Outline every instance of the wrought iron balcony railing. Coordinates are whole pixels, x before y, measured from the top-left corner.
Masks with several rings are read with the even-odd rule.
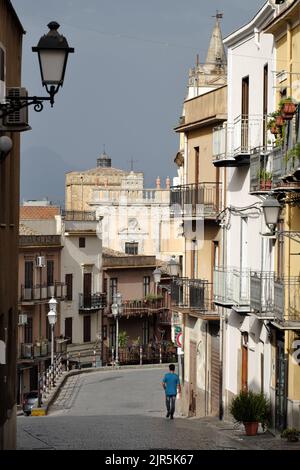
[[[262,115],[240,115],[231,123],[226,123],[221,126],[216,127],[213,131],[213,162],[215,166],[222,166],[235,167],[249,164],[249,158],[254,148],[267,145],[267,117]]]
[[[49,298],[54,297],[59,300],[64,300],[66,293],[66,285],[60,282],[56,282],[52,285],[42,284],[35,285],[31,287],[25,287],[23,284],[21,287],[21,294],[20,301],[23,302],[45,301],[51,299]]]
[[[35,343],[37,344],[29,343],[23,343],[21,344],[20,355],[20,359],[33,359],[41,357],[46,357],[50,355],[51,353],[51,343],[47,341],[48,342]]]
[[[277,320],[281,323],[288,325],[295,326],[295,324],[300,327],[300,276],[295,277],[293,276],[291,277],[285,277],[282,279],[275,280],[274,285],[274,312]]]
[[[274,305],[274,288],[275,280],[276,276],[274,272],[268,272],[252,271],[250,279],[250,305],[251,311],[261,318],[275,318]]]
[[[138,315],[149,314],[162,311],[162,310],[168,308],[165,304],[164,299],[155,299],[151,300],[143,299],[138,299],[136,300],[125,300],[123,303],[123,315],[131,316]]]
[[[210,183],[204,183],[175,186],[171,188],[171,201],[170,201],[172,213],[179,216],[190,216],[192,217],[201,216],[205,218],[215,218],[217,214],[221,211],[221,183],[215,182]]]
[[[171,297],[173,306],[182,307],[180,308],[192,310],[196,313],[207,312],[211,312],[216,309],[212,300],[212,284],[205,280],[181,278],[174,278],[171,283]]]
[[[107,297],[106,293],[100,293],[85,295],[87,294],[80,293],[79,296],[79,310],[83,311],[86,310],[97,310],[105,308],[107,304]]]
[[[242,269],[231,267],[217,267],[214,271],[214,288],[213,297],[216,304],[233,308],[239,311],[249,311],[250,303],[250,269]]]
[[[68,221],[96,221],[96,212],[88,211],[64,211],[62,214],[65,220]]]

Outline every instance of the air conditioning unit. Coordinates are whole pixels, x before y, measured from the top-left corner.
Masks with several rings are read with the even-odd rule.
[[[18,325],[23,325],[27,324],[27,314],[22,313],[24,314],[19,314]]]
[[[28,109],[29,108],[25,107],[5,117],[4,120],[3,125],[9,128],[28,127]],[[22,99],[22,97],[27,98],[28,94],[26,89],[21,87],[8,87],[6,91],[6,96],[9,98],[18,98]]]
[[[36,259],[36,267],[37,267],[41,268],[46,266],[45,257],[46,256],[38,256]]]

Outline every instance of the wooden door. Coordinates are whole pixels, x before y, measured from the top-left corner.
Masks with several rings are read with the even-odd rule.
[[[248,333],[243,333],[242,336],[242,379],[241,390],[243,391],[247,391],[248,389]]]
[[[218,324],[210,323],[211,347],[211,414],[215,416],[219,416],[220,396],[220,339],[219,326]]]
[[[67,317],[69,318],[65,318],[65,337],[68,338],[68,344],[71,344],[72,342],[72,317]]]
[[[84,273],[84,287],[83,285],[84,293],[84,308],[91,308],[92,298],[91,300],[92,288],[92,274],[90,273]]]
[[[91,317],[89,314],[88,316],[84,316],[84,320],[83,337],[83,341],[86,342],[90,342],[91,340]]]
[[[276,353],[276,391],[275,393],[276,397],[275,408],[275,425],[277,430],[282,431],[286,428],[287,416],[287,380],[288,365],[284,350],[284,340],[277,340]]]
[[[197,347],[196,343],[191,341],[190,344],[190,354],[189,387],[189,416],[195,416],[196,414],[196,403],[197,383],[197,374],[196,365],[197,351]]]

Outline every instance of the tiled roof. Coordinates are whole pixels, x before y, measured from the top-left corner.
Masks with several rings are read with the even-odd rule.
[[[23,224],[20,224],[19,227],[19,235],[22,236],[31,236],[41,235],[38,232]]]
[[[43,207],[45,206],[21,206],[20,209],[20,220],[30,220],[35,219],[40,220],[45,219],[53,219],[54,217],[55,216],[60,214],[60,209],[59,207],[49,206]]]

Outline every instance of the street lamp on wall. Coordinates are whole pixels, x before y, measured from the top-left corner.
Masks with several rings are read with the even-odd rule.
[[[176,260],[176,258],[174,254],[169,261],[167,265],[169,273],[171,277],[175,277],[179,276],[180,269],[180,265],[179,264]]]
[[[160,268],[156,268],[153,272],[153,276],[155,285],[155,295],[157,295],[158,285],[160,283],[162,272]]]
[[[263,201],[262,206],[263,211],[266,224],[268,226],[272,233],[275,233],[275,229],[278,222],[279,216],[281,210],[281,206],[277,199],[276,199],[271,196],[269,196]]]
[[[54,98],[58,91],[63,86],[66,68],[69,54],[74,52],[74,48],[70,48],[65,37],[58,32],[59,25],[57,22],[53,21],[48,24],[49,31],[46,35],[42,36],[37,46],[31,49],[38,54],[42,83],[49,95],[44,97],[30,96],[7,96],[4,103],[0,103],[0,120],[22,109],[33,105],[36,112],[43,111],[43,101],[49,101],[52,108],[54,104]]]
[[[49,323],[51,327],[51,366],[53,366],[54,362],[54,327],[56,323],[57,319],[57,302],[56,300],[53,296],[49,301],[49,309],[50,309],[47,315]]]

